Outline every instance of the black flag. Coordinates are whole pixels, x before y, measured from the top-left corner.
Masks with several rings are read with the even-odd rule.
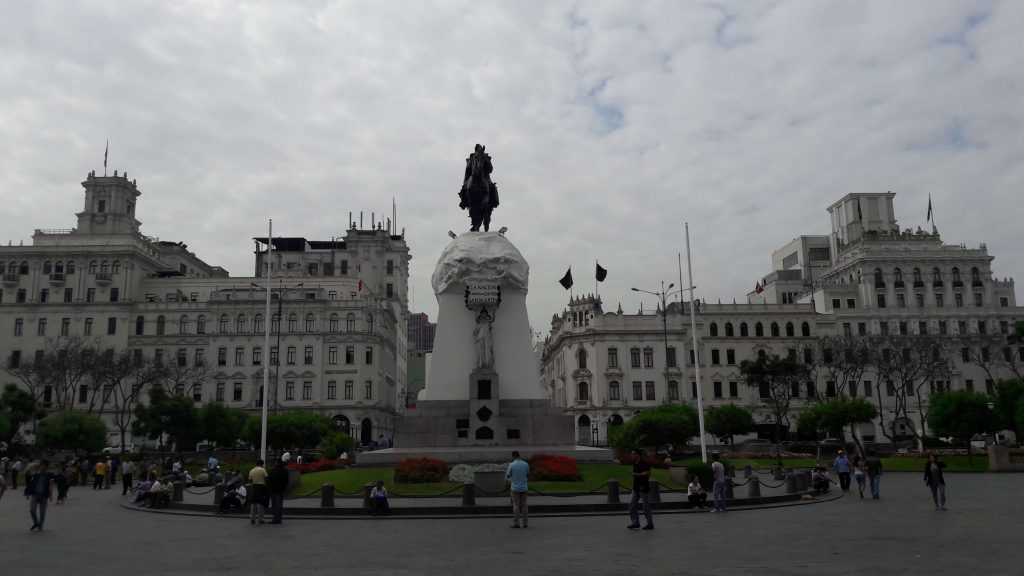
[[[604,281],[607,276],[607,270],[603,268],[597,262],[596,267],[596,281],[600,282]]]
[[[558,281],[563,287],[563,288],[568,290],[572,287],[573,283],[571,272],[571,266],[567,271],[563,278]]]

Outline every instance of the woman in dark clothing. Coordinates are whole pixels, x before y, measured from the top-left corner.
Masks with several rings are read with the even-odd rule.
[[[925,467],[924,474],[924,482],[931,490],[936,510],[946,510],[945,505],[945,484],[942,470],[946,467],[945,463],[941,462],[936,454],[931,454]]]

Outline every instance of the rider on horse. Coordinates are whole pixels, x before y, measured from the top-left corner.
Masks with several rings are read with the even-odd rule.
[[[460,194],[460,208],[469,209],[471,220],[471,231],[479,231],[481,224],[488,230],[491,212],[499,203],[496,185],[491,182],[490,175],[493,169],[490,157],[485,151],[484,145],[476,144],[474,153],[467,157],[464,181]]]

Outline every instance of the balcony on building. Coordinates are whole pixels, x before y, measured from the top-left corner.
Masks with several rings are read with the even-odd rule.
[[[901,289],[905,288],[905,282],[902,280],[898,280],[894,281],[894,287],[897,289]]]
[[[55,272],[50,274],[49,275],[49,281],[51,285],[63,285],[66,279],[65,277],[65,273],[61,272]]]
[[[944,284],[943,285],[943,281],[939,280],[936,280],[932,282],[933,288],[942,288]]]
[[[957,279],[952,281],[952,286],[955,288],[962,288],[964,284],[962,280]]]
[[[112,274],[109,272],[97,272],[95,275],[95,280],[98,285],[109,285],[112,281]]]
[[[875,284],[874,282],[876,288],[885,288],[886,284],[884,280],[875,280]]]
[[[7,286],[15,286],[19,284],[20,279],[20,275],[16,272],[8,272],[3,274],[2,279],[2,283]]]
[[[924,288],[924,282],[921,280],[915,280],[913,283],[914,288]]]
[[[972,287],[978,288],[983,286],[983,281],[979,279],[974,279],[976,280],[972,280]]]

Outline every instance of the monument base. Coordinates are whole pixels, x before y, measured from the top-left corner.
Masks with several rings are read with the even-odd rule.
[[[401,419],[396,422],[395,439],[399,446],[411,448],[490,446],[570,446],[575,444],[573,418],[554,408],[547,399],[525,400],[484,400],[473,398],[469,400],[451,400],[421,401]]]
[[[582,446],[536,446],[518,445],[516,446],[476,446],[454,447],[400,447],[361,453],[356,457],[359,466],[380,466],[391,465],[409,458],[433,458],[449,463],[484,463],[488,462],[507,463],[512,460],[511,451],[517,449],[525,460],[538,453],[567,456],[581,463],[613,463],[612,449]]]

